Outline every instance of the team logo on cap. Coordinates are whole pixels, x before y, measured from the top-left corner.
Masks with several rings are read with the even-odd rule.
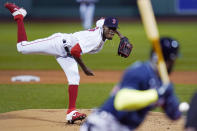
[[[112,19],[112,23],[115,24],[116,23],[116,19]]]

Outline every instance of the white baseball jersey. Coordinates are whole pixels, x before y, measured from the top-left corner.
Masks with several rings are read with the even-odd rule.
[[[95,29],[91,29],[87,31],[83,31],[77,32],[73,34],[73,37],[77,39],[82,51],[82,54],[89,53],[95,53],[99,52],[102,48],[104,44],[104,41],[102,39],[102,28],[96,27]]]
[[[89,53],[96,53],[100,51],[103,47],[105,41],[102,40],[102,36],[103,30],[102,26],[104,22],[104,20],[99,20],[97,23],[97,27],[94,29],[92,29],[84,31],[80,31],[72,34],[60,33],[56,33],[52,35],[49,37],[32,41],[23,41],[17,44],[17,48],[18,52],[20,52],[24,54],[44,54],[51,55],[55,56],[57,61],[60,65],[66,74],[69,85],[79,85],[80,77],[79,75],[77,63],[73,57],[68,57],[66,52],[65,47],[68,47],[70,49],[78,43],[80,45],[82,52],[82,54]]]
[[[104,19],[102,19],[97,21],[96,26],[94,29],[91,29],[83,31],[76,32],[72,34],[69,35],[71,35],[69,41],[63,46],[68,46],[70,49],[78,43],[80,45],[82,52],[82,54],[88,53],[93,54],[98,52],[103,48],[104,42],[107,40],[103,41],[102,38],[103,33],[103,29],[102,27],[104,23]],[[66,36],[68,36],[68,34],[63,34]]]

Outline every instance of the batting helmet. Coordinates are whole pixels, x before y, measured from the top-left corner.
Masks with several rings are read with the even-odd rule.
[[[175,60],[179,54],[179,45],[178,41],[175,40],[175,39],[168,37],[163,37],[160,39],[160,43],[163,55],[165,61],[170,60]],[[152,49],[151,53],[151,57],[153,56],[153,52],[154,52]]]
[[[179,53],[179,45],[178,41],[175,40],[171,38],[167,37],[164,37],[160,39],[161,49],[162,47],[163,56],[165,61],[170,60],[175,60],[177,57]]]

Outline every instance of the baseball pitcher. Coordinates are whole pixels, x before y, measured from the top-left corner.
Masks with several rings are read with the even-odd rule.
[[[91,54],[99,52],[103,47],[104,43],[108,40],[112,40],[115,34],[118,34],[121,40],[121,44],[123,44],[123,48],[120,49],[120,55],[126,57],[130,54],[132,47],[128,48],[128,45],[131,45],[127,39],[117,30],[118,25],[118,21],[116,18],[110,17],[103,19],[98,20],[94,29],[86,30],[73,33],[69,34],[63,33],[56,33],[46,38],[34,40],[35,41],[28,41],[27,38],[24,25],[23,20],[27,13],[25,9],[21,8],[16,5],[12,3],[6,3],[5,6],[11,13],[14,17],[14,19],[17,23],[18,30],[17,37],[18,35],[17,48],[18,52],[25,54],[46,54],[55,56],[56,59],[65,73],[67,78],[69,87],[68,86],[69,101],[66,119],[69,123],[73,123],[77,120],[83,120],[86,116],[86,114],[80,113],[76,110],[76,102],[80,78],[78,68],[78,63],[87,76],[93,76],[94,74],[83,62],[80,56],[87,53],[91,53]]]

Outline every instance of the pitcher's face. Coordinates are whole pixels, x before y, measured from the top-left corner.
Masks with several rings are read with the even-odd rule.
[[[104,36],[107,38],[105,39],[112,40],[113,37],[116,31],[116,28],[110,27],[108,27],[104,25],[103,28],[103,30]]]

